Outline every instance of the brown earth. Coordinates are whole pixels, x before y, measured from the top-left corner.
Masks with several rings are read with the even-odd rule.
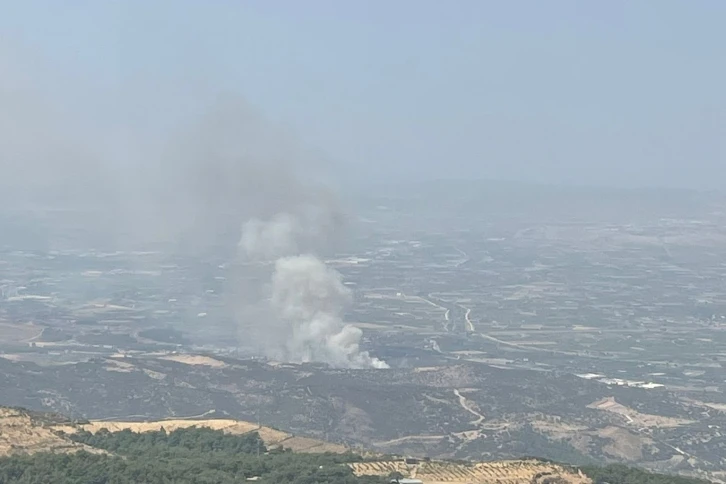
[[[45,423],[28,412],[20,409],[0,408],[0,456],[23,454],[30,454],[39,452],[67,453],[82,450],[95,453],[103,453],[103,451],[73,442],[68,439],[58,435],[54,431],[54,426]]]

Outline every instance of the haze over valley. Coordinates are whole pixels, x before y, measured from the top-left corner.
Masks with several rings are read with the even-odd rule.
[[[628,484],[642,482],[726,482],[726,177],[723,6],[720,2],[603,3],[411,2],[209,2],[122,2],[7,2],[0,10],[0,479],[10,482],[247,482],[286,484]]]

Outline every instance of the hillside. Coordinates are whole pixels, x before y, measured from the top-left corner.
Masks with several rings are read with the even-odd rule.
[[[586,484],[592,482],[580,473],[555,465],[532,460],[475,464],[436,462],[432,461],[407,463],[405,459],[393,460],[366,460],[350,452],[343,446],[295,436],[247,422],[228,419],[215,419],[165,420],[145,422],[112,422],[94,421],[77,423],[52,414],[33,413],[20,409],[1,409],[0,414],[0,434],[2,441],[0,464],[0,483],[16,482],[3,475],[3,468],[9,466],[18,478],[17,467],[26,467],[22,474],[36,474],[46,466],[56,469],[60,466],[70,466],[68,472],[77,473],[76,464],[98,478],[96,470],[87,470],[96,466],[114,469],[117,456],[133,455],[137,459],[150,455],[161,454],[173,458],[179,458],[177,447],[203,453],[211,451],[214,459],[220,459],[225,448],[234,449],[234,454],[227,456],[230,462],[235,461],[239,452],[258,455],[262,451],[266,459],[281,452],[316,453],[336,465],[343,465],[351,473],[350,478],[378,484],[386,482],[392,473],[419,479],[428,484],[445,483],[458,484],[495,481],[512,484],[543,483],[556,476],[562,484]],[[233,479],[239,474],[238,469],[223,475],[217,475],[216,479]],[[124,467],[107,472],[124,474],[132,471]],[[70,460],[57,460],[57,454],[72,454]],[[251,479],[263,472],[260,468],[252,471]],[[338,471],[338,477],[346,477],[346,471]],[[57,473],[53,479],[61,479]]]
[[[268,448],[283,447],[294,452],[311,453],[344,453],[350,450],[347,447],[305,437],[296,436],[271,428],[248,422],[228,419],[173,419],[139,422],[99,421],[73,422],[55,414],[32,412],[22,409],[0,407],[0,456],[23,454],[32,454],[40,452],[65,453],[83,450],[94,453],[101,451],[73,441],[68,437],[82,431],[94,434],[103,430],[113,433],[128,430],[138,433],[153,432],[163,429],[168,432],[194,427],[215,430],[231,435],[245,435],[253,432],[257,433]]]
[[[655,471],[726,480],[722,430],[726,414],[706,405],[716,405],[715,396],[685,399],[672,392],[608,385],[568,375],[496,368],[482,363],[460,362],[428,367],[392,369],[386,372],[339,370],[313,365],[275,365],[268,362],[221,357],[142,355],[101,358],[72,364],[44,366],[0,359],[0,386],[3,390],[3,404],[74,415],[105,426],[139,425],[139,421],[151,422],[170,417],[192,425],[189,415],[203,420],[213,416],[247,423],[240,429],[245,430],[258,421],[287,433],[283,436],[261,429],[264,438],[273,442],[295,435],[285,446],[322,447],[318,442],[333,442],[341,448],[369,449],[384,454],[476,461],[512,460],[522,456],[535,456],[570,464],[620,463]]]
[[[164,420],[144,422],[75,422],[54,414],[32,412],[22,409],[0,408],[0,481],[4,484],[24,484],[41,482],[68,483],[152,483],[156,482],[235,483],[241,480],[286,483],[386,484],[393,478],[410,478],[419,480],[424,484],[590,484],[604,482],[623,484],[646,482],[664,484],[695,484],[707,482],[680,477],[662,476],[624,467],[590,467],[581,469],[536,459],[527,459],[484,462],[442,461],[355,454],[342,446],[294,436],[247,422],[228,419]]]
[[[66,453],[75,452],[82,450],[93,453],[103,452],[80,443],[74,442],[67,438],[57,434],[54,429],[58,424],[51,414],[35,413],[22,409],[0,407],[0,456],[5,456],[17,454],[31,454],[41,452]]]

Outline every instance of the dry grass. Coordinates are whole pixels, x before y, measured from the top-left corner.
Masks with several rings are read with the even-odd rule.
[[[169,432],[182,428],[199,427],[203,427],[226,432],[232,434],[241,434],[253,431],[259,428],[255,424],[228,419],[192,420],[174,419],[144,422],[93,421],[84,425],[78,427],[93,434],[103,429],[113,432],[118,432],[124,430],[131,430],[132,432],[141,433],[154,431],[158,431],[162,428]]]
[[[35,420],[25,411],[5,408],[0,408],[0,456],[20,454],[32,454],[38,452],[69,453],[84,450],[94,453],[102,453],[104,452],[81,444],[75,443],[55,433],[56,428],[46,426]]]
[[[189,365],[200,366],[206,366],[214,368],[224,368],[230,366],[219,360],[210,357],[198,355],[184,355],[180,354],[178,355],[170,355],[164,356],[158,359],[177,362]]]

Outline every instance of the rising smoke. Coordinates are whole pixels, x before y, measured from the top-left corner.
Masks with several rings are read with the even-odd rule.
[[[264,355],[299,362],[324,362],[338,367],[379,368],[386,365],[360,349],[361,331],[343,323],[342,312],[351,298],[338,273],[314,256],[325,252],[341,231],[344,213],[328,183],[322,183],[323,159],[235,95],[188,95],[188,99],[205,99],[184,112],[179,98],[168,104],[149,105],[160,93],[117,93],[123,104],[104,98],[93,104],[108,107],[94,114],[91,125],[73,102],[64,103],[65,109],[53,107],[59,84],[54,82],[53,93],[19,75],[0,78],[0,191],[0,206],[29,206],[42,211],[58,207],[95,211],[82,217],[82,234],[99,233],[87,246],[94,247],[100,240],[114,251],[153,245],[196,255],[223,252],[237,258],[242,275],[227,287],[230,307],[234,307],[240,339]],[[6,55],[0,51],[0,70],[7,73],[23,71]],[[65,233],[56,240],[49,236],[48,249],[66,240]]]
[[[219,237],[235,221],[241,229],[237,247],[240,270],[245,273],[230,287],[237,312],[240,339],[255,351],[269,357],[295,362],[324,362],[336,367],[355,368],[387,368],[386,364],[360,349],[361,330],[343,323],[342,314],[352,298],[338,272],[326,266],[317,255],[325,251],[339,235],[344,219],[338,199],[328,185],[315,176],[320,165],[312,155],[286,133],[274,127],[245,104],[236,100],[228,100],[184,136],[184,147],[177,158],[184,162],[175,164],[175,172],[187,189],[171,199],[194,215],[191,234]],[[231,216],[220,219],[220,212]]]
[[[269,349],[270,355],[294,362],[324,362],[336,367],[351,368],[388,368],[388,364],[360,350],[361,330],[351,325],[343,324],[342,313],[351,300],[351,291],[343,284],[341,274],[313,255],[285,255],[297,253],[298,244],[295,237],[300,234],[308,236],[314,227],[303,223],[289,214],[278,214],[267,222],[254,220],[245,224],[239,246],[247,256],[254,258],[266,257],[270,258],[277,257],[271,279],[269,304],[270,314],[278,323],[273,334],[280,337]]]

